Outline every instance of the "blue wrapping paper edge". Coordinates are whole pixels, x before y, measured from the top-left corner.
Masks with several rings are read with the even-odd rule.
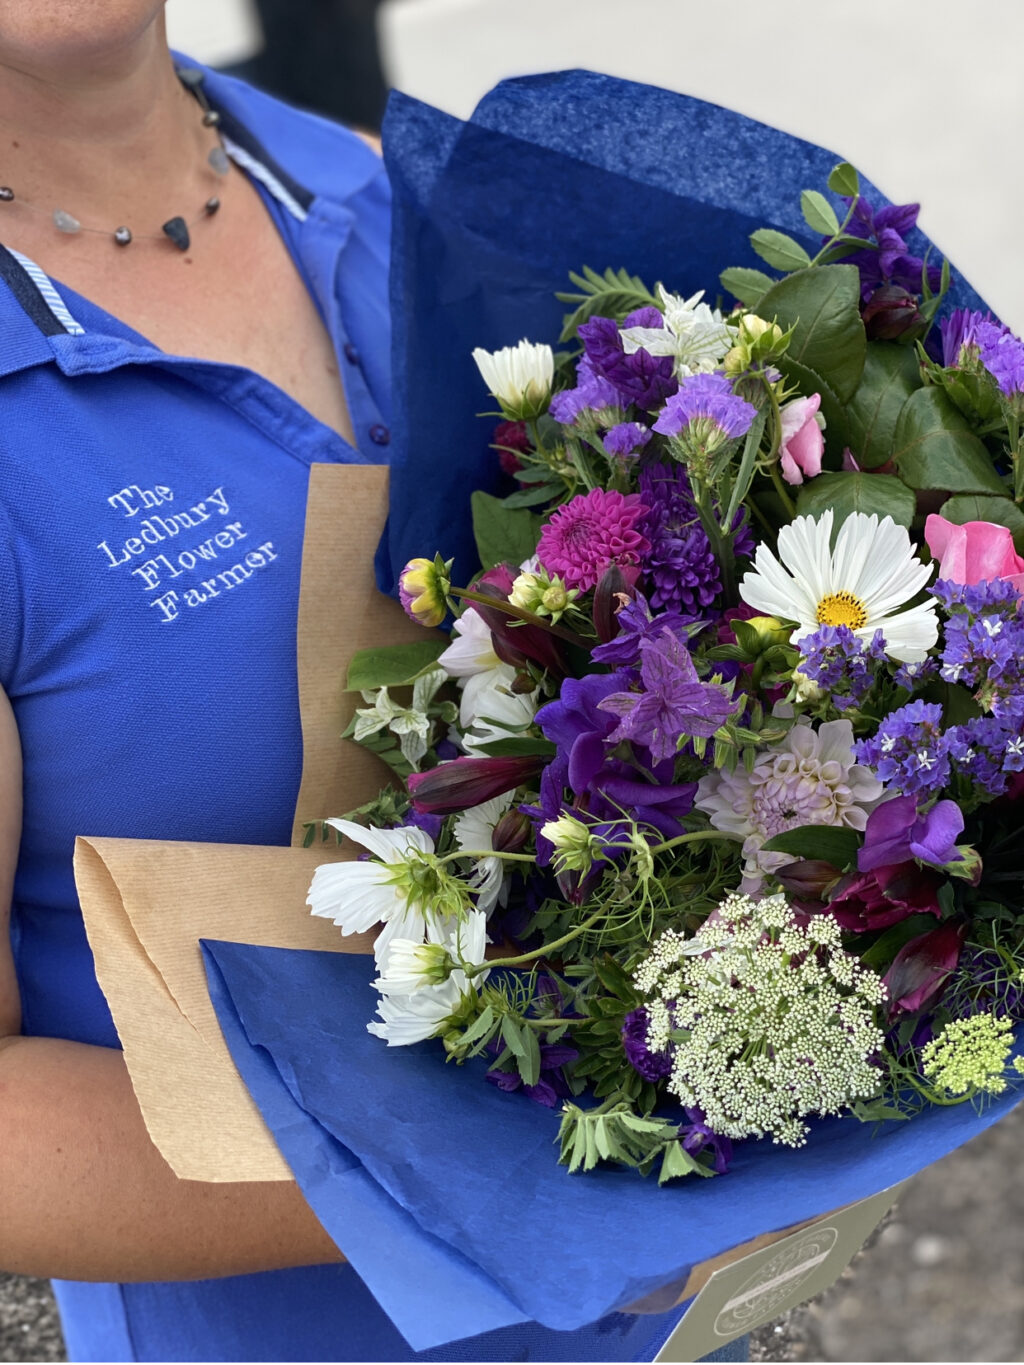
[[[877,1133],[853,1120],[817,1121],[807,1147],[797,1152],[764,1142],[743,1144],[727,1178],[685,1181],[662,1189],[630,1172],[609,1169],[571,1178],[556,1162],[557,1114],[483,1083],[480,1066],[449,1067],[436,1043],[392,1050],[365,1032],[375,1001],[370,958],[204,941],[212,999],[234,1059],[309,1203],[404,1336],[418,1349],[530,1319],[562,1332],[580,1328],[669,1284],[683,1285],[691,1267],[733,1247],[889,1188],[983,1131],[1018,1102],[1017,1093],[1002,1097],[979,1115],[967,1105],[928,1111],[909,1123],[887,1123]]]
[[[507,80],[486,95],[466,124],[402,94],[392,95],[384,125],[384,151],[394,195],[392,283],[394,413],[389,524],[376,558],[380,589],[394,593],[401,568],[413,556],[454,555],[456,581],[464,581],[477,567],[469,517],[469,492],[498,490],[497,461],[489,446],[495,419],[475,415],[492,405],[470,356],[475,345],[492,350],[524,338],[556,344],[565,307],[553,294],[569,287],[570,269],[620,267],[686,295],[702,288],[715,298],[720,270],[731,265],[760,266],[747,238],[757,227],[772,226],[817,249],[798,207],[802,188],[822,188],[839,155],[729,110],[694,98],[581,70]],[[945,306],[987,306],[955,270],[955,282]],[[862,191],[877,208],[890,200],[862,177]],[[909,244],[920,255],[931,243],[916,230]]]

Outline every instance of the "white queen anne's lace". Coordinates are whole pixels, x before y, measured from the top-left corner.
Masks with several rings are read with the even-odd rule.
[[[645,1002],[649,1017],[648,1045],[652,1052],[670,1052],[673,1068],[667,1086],[685,1106],[699,1106],[714,1132],[735,1139],[770,1136],[777,1143],[798,1147],[806,1141],[808,1115],[836,1115],[854,1099],[871,1097],[880,1091],[881,1073],[869,1060],[884,1043],[874,1015],[887,994],[880,977],[842,949],[840,925],[829,914],[814,916],[806,928],[799,926],[784,896],[777,895],[758,902],[733,893],[721,905],[716,915],[689,939],[671,930],[662,935],[635,973],[636,986],[651,998]]]

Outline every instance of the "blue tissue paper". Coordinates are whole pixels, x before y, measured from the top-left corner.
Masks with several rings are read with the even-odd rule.
[[[394,190],[392,277],[394,413],[389,526],[376,560],[380,588],[393,593],[403,566],[414,556],[455,556],[454,581],[463,584],[478,567],[470,525],[470,491],[497,491],[497,461],[490,447],[495,419],[476,416],[493,405],[470,355],[478,345],[490,351],[523,339],[556,344],[566,308],[554,295],[570,288],[570,270],[620,268],[686,296],[704,288],[711,303],[721,291],[718,274],[728,266],[761,266],[748,241],[756,228],[774,227],[818,250],[799,210],[802,189],[821,188],[841,156],[729,110],[693,98],[595,73],[579,70],[504,81],[485,97],[466,123],[400,94],[392,95],[384,127],[385,159]],[[944,307],[987,307],[957,271]],[[862,193],[876,208],[891,202],[862,176]],[[923,256],[931,242],[917,230],[908,238],[912,252]]]
[[[609,1168],[571,1177],[557,1162],[558,1113],[485,1083],[483,1063],[452,1066],[435,1042],[392,1049],[365,1031],[376,1005],[371,957],[206,941],[203,947],[212,997],[234,1060],[313,1210],[404,1336],[417,1350],[529,1320],[560,1333],[583,1328],[667,1285],[683,1285],[692,1266],[766,1233],[809,1219],[894,1186],[998,1121],[1020,1098],[1007,1093],[978,1114],[969,1104],[928,1110],[913,1120],[872,1127],[852,1119],[816,1121],[806,1147],[796,1151],[764,1142],[739,1144],[726,1177],[685,1180],[663,1187],[630,1171]],[[659,1319],[639,1317],[625,1320],[650,1337]]]

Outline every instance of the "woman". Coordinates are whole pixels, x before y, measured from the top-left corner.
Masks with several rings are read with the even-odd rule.
[[[387,457],[387,186],[377,155],[350,133],[282,106],[238,83],[175,65],[166,47],[162,0],[0,0],[0,648],[0,775],[0,1269],[54,1277],[72,1359],[258,1360],[407,1359],[411,1354],[291,1185],[196,1185],[176,1180],[148,1140],[94,972],[75,897],[70,855],[76,834],[287,844],[301,761],[293,646],[305,489],[311,461],[381,461]],[[611,1316],[587,1333],[560,1334],[529,1326],[491,1334],[423,1358],[650,1359],[675,1317]]]

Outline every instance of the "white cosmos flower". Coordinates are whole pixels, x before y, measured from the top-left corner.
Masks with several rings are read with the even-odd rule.
[[[675,358],[675,376],[681,378],[700,372],[711,371],[733,346],[735,338],[724,322],[720,312],[701,302],[704,292],[700,290],[688,299],[670,293],[659,284],[665,328],[629,327],[621,331],[625,353],[630,354],[642,348],[655,357],[669,355]]]
[[[481,745],[515,736],[532,721],[538,706],[538,691],[522,694],[511,692],[511,685],[518,672],[512,665],[500,663],[495,667],[467,678],[463,682],[460,703],[460,726],[463,732],[462,745],[467,754],[479,754]]]
[[[493,834],[495,826],[512,804],[514,792],[507,792],[458,814],[453,823],[452,831],[458,848],[462,850],[482,850],[493,847]],[[501,858],[491,857],[479,860],[469,879],[470,884],[477,893],[477,908],[489,917],[505,889],[504,867]]]
[[[378,861],[357,861],[322,865],[315,870],[307,899],[312,914],[332,920],[344,935],[367,931],[382,923],[384,927],[373,946],[379,956],[395,936],[423,942],[428,924],[421,907],[409,905],[407,884],[393,880],[389,867],[407,862],[411,853],[430,854],[434,852],[433,839],[419,828],[373,829],[342,819],[330,819],[325,822],[371,852]]]
[[[454,964],[478,965],[484,962],[487,937],[484,913],[477,910],[432,936],[432,943],[396,939],[391,942],[374,986],[382,993],[377,1012],[381,1021],[368,1024],[368,1031],[393,1046],[409,1045],[433,1037],[458,1007],[463,996],[475,990],[488,974],[486,970],[470,979],[462,969]],[[438,979],[449,968],[448,974]]]
[[[779,531],[778,558],[762,544],[757,548],[753,571],[746,574],[739,585],[742,599],[760,612],[797,622],[794,642],[824,626],[846,626],[867,645],[879,629],[883,632],[887,654],[900,662],[921,662],[937,641],[938,625],[934,602],[930,601],[902,611],[896,610],[924,589],[935,569],[922,563],[916,556],[907,530],[888,517],[853,512],[840,528],[833,551],[830,547],[834,513],[829,508],[820,518],[799,517]]]
[[[442,652],[437,661],[450,677],[465,678],[494,669],[501,663],[494,650],[491,630],[477,610],[469,606],[454,622],[454,634],[450,645]]]
[[[524,339],[517,344],[492,352],[477,347],[471,354],[491,394],[510,409],[539,413],[545,409],[552,388],[554,371],[553,351],[549,345],[532,343]]]

